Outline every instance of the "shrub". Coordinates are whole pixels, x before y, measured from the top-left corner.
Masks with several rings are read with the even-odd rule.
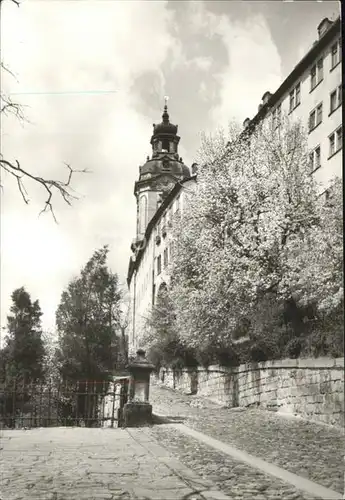
[[[297,338],[295,337],[290,340],[286,345],[283,353],[285,358],[286,357],[294,359],[301,357],[300,356],[300,354],[302,350],[303,345],[303,341],[301,338]]]
[[[343,330],[344,326],[343,307],[343,302],[338,305],[335,311],[331,314],[320,316],[313,321],[309,323],[309,330],[304,343],[302,353],[303,356],[312,357],[328,356],[335,357],[342,357],[344,354],[344,347]]]
[[[272,351],[268,345],[263,341],[257,341],[253,343],[253,344],[250,348],[250,357],[251,361],[256,362],[263,362],[273,358],[273,354]]]

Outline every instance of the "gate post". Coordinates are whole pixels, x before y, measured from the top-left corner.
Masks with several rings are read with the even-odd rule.
[[[124,406],[123,411],[124,425],[127,427],[135,427],[140,425],[152,423],[152,406],[149,402],[150,375],[154,368],[154,366],[148,362],[145,356],[145,351],[138,349],[136,358],[128,366],[128,370],[130,375],[128,401]]]

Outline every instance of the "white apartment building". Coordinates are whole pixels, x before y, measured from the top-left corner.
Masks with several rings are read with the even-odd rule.
[[[267,91],[263,96],[257,115],[252,120],[246,119],[243,124],[245,128],[253,126],[262,120],[271,119],[274,127],[279,127],[279,118],[282,114],[286,114],[292,118],[300,119],[308,131],[308,145],[310,149],[310,168],[316,180],[321,186],[321,190],[325,191],[333,178],[337,176],[342,177],[342,146],[343,142],[342,119],[342,74],[341,27],[340,18],[332,22],[326,18],[318,25],[318,39],[273,95]]]

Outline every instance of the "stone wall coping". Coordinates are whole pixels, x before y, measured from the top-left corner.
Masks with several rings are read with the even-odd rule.
[[[198,367],[194,369],[185,369],[181,370],[181,373],[192,373],[196,371],[200,373],[214,373],[227,374],[229,375],[237,373],[244,373],[250,371],[264,370],[281,369],[297,369],[301,368],[314,369],[327,369],[331,368],[340,369],[344,369],[344,358],[335,358],[321,357],[319,358],[307,358],[291,359],[275,360],[264,362],[243,364],[236,368],[231,368],[218,365],[210,365],[207,369],[203,367]],[[170,369],[162,369],[168,373],[174,371]]]
[[[235,368],[231,368],[218,365],[212,365],[207,368],[198,367],[176,371],[172,369],[161,368],[158,383],[188,394],[195,389],[197,394],[218,403],[229,405],[233,407],[249,407],[259,404],[264,408],[287,412],[308,419],[314,419],[321,423],[326,423],[330,425],[343,426],[344,402],[343,396],[344,380],[344,358],[335,358],[321,357],[319,358],[286,359],[257,363],[248,363]],[[193,378],[198,382],[193,388]]]
[[[305,369],[303,368],[312,369],[324,369],[335,368],[344,369],[344,358],[331,358],[322,357],[318,358],[305,358],[293,359],[275,360],[253,364],[240,365],[238,368],[238,373],[249,371],[273,369]]]

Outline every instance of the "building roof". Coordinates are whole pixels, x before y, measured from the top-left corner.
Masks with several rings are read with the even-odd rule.
[[[144,165],[140,167],[140,175],[144,175],[148,173],[155,175],[160,175],[165,172],[169,172],[173,175],[183,176],[186,177],[190,175],[189,169],[180,159],[176,158],[171,158],[171,153],[159,153],[158,155],[148,160]],[[165,161],[168,165],[168,170],[164,170],[164,165]]]
[[[257,114],[251,119],[244,120],[248,124],[240,137],[244,137],[251,132],[260,121],[265,118],[268,112],[278,104],[281,99],[291,88],[295,83],[311,65],[322,51],[323,51],[340,30],[341,26],[340,17],[338,17],[313,45],[304,57],[299,62],[288,76],[279,87],[276,92],[272,94],[267,90],[262,97],[267,99],[266,103],[262,103]],[[178,182],[170,192],[149,222],[145,232],[145,238],[147,242],[154,228],[156,223],[165,210],[181,189],[184,182],[192,179],[196,179],[196,175],[194,175]],[[175,135],[177,132],[177,126],[170,124],[169,118],[166,105],[162,116],[163,122],[158,125],[154,125],[154,134],[151,139],[151,142],[156,135],[163,135],[168,134]],[[129,287],[134,271],[138,268],[145,249],[140,249],[135,260],[130,259],[127,277],[127,282]],[[323,24],[325,19],[319,24]]]
[[[167,136],[171,135],[176,136],[178,130],[178,126],[171,123],[170,122],[169,115],[167,109],[167,104],[166,106],[165,104],[164,109],[162,116],[162,121],[159,125],[154,124],[153,127],[153,135],[151,139],[151,143],[153,139],[154,138],[160,136]]]
[[[157,210],[152,218],[149,222],[146,229],[145,233],[144,238],[148,241],[156,224],[159,219],[163,214],[170,204],[182,189],[185,182],[197,179],[195,174],[176,183],[172,190],[171,190]],[[127,276],[127,283],[129,287],[134,272],[138,269],[141,260],[145,250],[145,247],[138,251],[135,261],[131,258],[129,264]]]
[[[257,114],[250,121],[247,128],[253,127],[265,117],[269,110],[273,108],[280,100],[291,88],[294,84],[310,66],[340,30],[341,25],[339,16],[330,26],[328,30],[321,36],[317,42],[313,44],[311,48],[303,58],[299,62],[277,90],[267,101],[259,110]],[[268,93],[266,91],[263,97]]]

